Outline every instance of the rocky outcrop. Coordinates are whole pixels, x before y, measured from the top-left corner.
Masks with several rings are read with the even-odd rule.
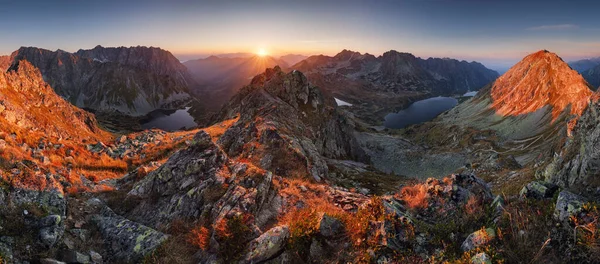
[[[271,172],[257,171],[242,163],[230,162],[225,153],[211,141],[210,137],[204,132],[200,132],[195,136],[193,144],[187,148],[176,153],[162,166],[137,183],[129,193],[130,199],[141,199],[141,201],[130,214],[131,218],[143,223],[153,226],[170,223],[173,219],[194,219],[205,217],[213,223],[227,217],[243,213],[256,215],[256,222],[259,226],[263,226],[273,220],[277,215],[280,199],[272,184],[273,176]],[[253,177],[251,181],[246,177]]]
[[[328,170],[325,158],[365,160],[367,159],[352,133],[351,125],[348,120],[337,112],[333,98],[322,94],[318,88],[310,84],[305,76],[299,71],[284,73],[278,66],[254,78],[249,86],[244,87],[222,110],[221,115],[223,119],[239,115],[239,120],[225,132],[218,142],[230,156],[255,160],[263,169],[272,170],[276,175],[288,176],[298,172],[303,173],[307,171],[317,180],[327,177]]]
[[[98,199],[92,199],[87,202],[87,206],[94,209],[94,211],[99,213],[91,216],[92,222],[96,225],[103,237],[106,245],[110,253],[110,260],[118,262],[131,263],[138,262],[153,251],[167,239],[166,235],[151,228],[129,220],[116,214]]]
[[[562,187],[571,189],[577,192],[583,192],[589,195],[600,197],[597,187],[600,187],[596,178],[600,170],[600,129],[597,125],[600,120],[600,105],[596,102],[592,102],[586,112],[579,120],[577,125],[574,129],[573,136],[563,145],[561,151],[557,152],[551,157],[551,162],[539,173],[544,177],[546,181],[556,184]]]
[[[92,109],[96,111],[117,111],[124,114],[137,116],[142,115],[157,109],[170,109],[190,100],[189,90],[196,85],[188,71],[174,56],[167,51],[156,48],[139,47],[125,48],[104,48],[99,46],[91,50],[81,50],[76,53],[69,53],[61,50],[53,51],[30,47],[22,47],[11,55],[12,64],[11,68],[16,70],[21,60],[27,60],[41,71],[45,81],[61,96],[78,107]]]
[[[582,197],[572,193],[568,191],[563,191],[559,193],[556,203],[554,215],[555,218],[560,221],[566,221],[570,220],[570,217],[575,216],[582,212],[582,208],[586,200]]]

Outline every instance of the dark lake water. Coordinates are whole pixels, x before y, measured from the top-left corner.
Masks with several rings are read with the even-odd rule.
[[[142,121],[142,128],[145,129],[158,128],[167,131],[173,131],[192,128],[197,126],[193,118],[188,111],[191,107],[186,107],[188,108],[177,110],[160,110],[152,112],[148,115],[146,119]]]
[[[384,126],[388,128],[393,128],[397,129],[406,127],[410,125],[422,123],[433,119],[442,113],[452,108],[458,104],[458,99],[447,97],[435,97],[415,102],[405,109],[397,113],[391,113],[385,116]]]

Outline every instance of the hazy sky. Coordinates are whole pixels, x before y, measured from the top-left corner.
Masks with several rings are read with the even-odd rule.
[[[345,48],[377,55],[392,49],[409,52],[422,57],[448,57],[479,61],[493,68],[509,66],[528,53],[541,49],[548,49],[568,60],[600,55],[600,21],[598,17],[600,1],[588,1],[460,0],[394,0],[386,1],[334,0],[302,1],[298,0],[254,1],[250,0],[190,1],[165,0],[161,1],[109,0],[100,1],[82,0],[74,1],[62,0],[20,1],[0,0],[0,54],[8,54],[21,46],[34,46],[55,50],[75,51],[81,48],[89,49],[97,45],[110,46],[157,46],[169,50],[181,59],[231,52],[255,52],[262,48],[275,55],[287,53],[316,54],[334,54]]]

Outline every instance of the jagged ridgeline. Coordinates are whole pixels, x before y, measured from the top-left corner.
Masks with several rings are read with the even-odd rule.
[[[309,80],[325,92],[354,105],[350,110],[358,117],[369,124],[380,125],[385,115],[407,107],[415,101],[434,96],[449,96],[461,95],[469,91],[476,91],[498,77],[498,73],[485,67],[481,63],[461,61],[447,58],[435,58],[421,59],[409,53],[403,53],[391,50],[378,57],[370,54],[365,54],[344,50],[333,57],[321,55],[310,57],[290,67],[306,74]]]
[[[62,50],[52,51],[31,47],[24,47],[12,53],[10,60],[13,68],[17,68],[20,61],[27,60],[41,71],[43,77],[57,93],[76,106],[102,112],[115,112],[135,116],[144,115],[154,110],[161,109],[175,109],[191,101],[191,95],[197,88],[197,84],[185,67],[169,52],[154,47],[108,48],[98,46],[90,50],[80,50],[75,53],[70,53]]]

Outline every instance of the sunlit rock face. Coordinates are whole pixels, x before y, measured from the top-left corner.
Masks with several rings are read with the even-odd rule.
[[[506,116],[516,116],[535,112],[547,105],[552,106],[552,116],[554,120],[570,105],[570,114],[580,116],[588,105],[592,92],[589,85],[577,72],[573,70],[556,54],[543,50],[527,56],[503,75],[498,78],[491,89],[492,107],[500,114]]]

